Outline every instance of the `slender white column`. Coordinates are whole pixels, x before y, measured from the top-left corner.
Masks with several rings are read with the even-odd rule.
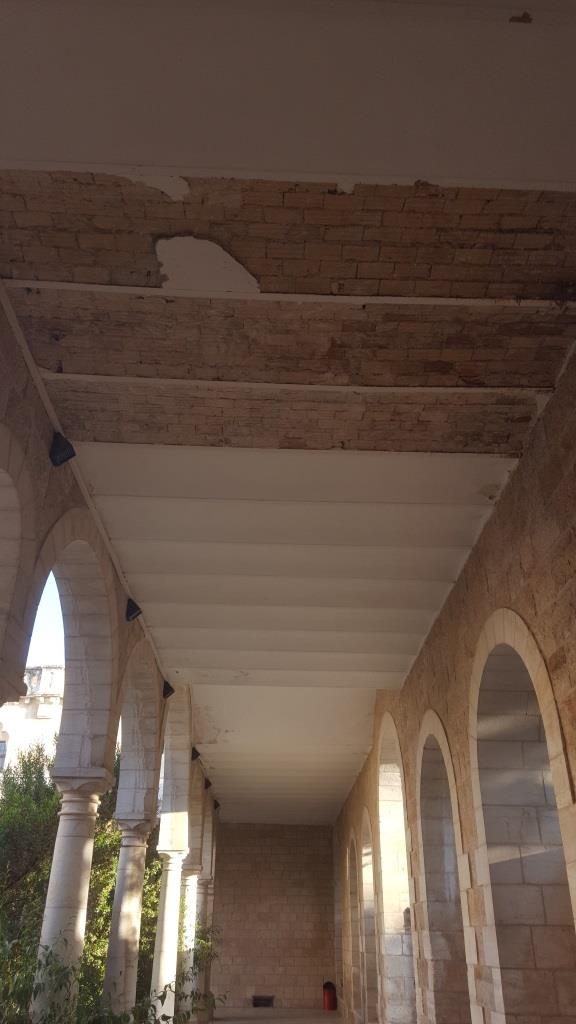
[[[206,924],[208,929],[212,929],[213,921],[214,895],[214,878],[210,877],[207,881],[206,890]],[[212,961],[209,961],[205,967],[204,978],[204,990],[206,994],[211,993],[212,989],[211,977],[212,967]],[[208,1014],[209,1020],[213,1019],[213,1007],[208,1007]]]
[[[187,851],[158,851],[163,863],[160,894],[151,988],[152,997],[160,995],[166,986],[171,986],[172,990],[168,992],[161,1012],[172,1017],[174,1013],[174,995],[177,971],[182,863]]]
[[[57,779],[56,783],[62,796],[58,827],[53,856],[40,940],[38,980],[42,980],[42,959],[47,949],[55,953],[61,962],[72,967],[78,964],[83,951],[95,826],[100,797],[108,783],[101,779],[83,780],[67,780]],[[45,1008],[54,1006],[54,994],[47,988],[37,996],[30,1010],[32,1020],[39,1019]],[[74,997],[74,992],[68,992],[64,998]]]
[[[118,863],[104,986],[104,1002],[116,1013],[129,1012],[136,1001],[137,975],[146,851],[150,822],[139,822],[121,821],[122,838]]]
[[[208,916],[209,894],[209,879],[205,877],[199,876],[197,884],[197,923],[203,928],[209,925]],[[197,989],[200,996],[207,995],[209,990],[209,971],[206,965],[199,972],[197,982]]]
[[[193,993],[195,987],[195,979],[193,975],[195,941],[196,933],[197,905],[198,873],[188,868],[184,868],[182,879],[182,912],[183,916],[182,939],[182,949],[180,957],[180,967],[182,977],[178,1009],[184,1012],[191,1012]]]

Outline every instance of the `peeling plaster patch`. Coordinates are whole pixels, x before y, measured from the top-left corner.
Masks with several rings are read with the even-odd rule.
[[[338,194],[351,194],[354,192],[356,184],[357,184],[359,179],[351,178],[349,179],[344,179],[340,180],[337,184],[337,190]]]
[[[218,244],[211,241],[196,238],[192,236],[177,236],[172,238],[160,239],[156,244],[156,253],[160,263],[163,276],[163,288],[174,290],[191,290],[204,293],[233,293],[252,294],[259,293],[260,287],[256,278]]]
[[[124,175],[127,179],[135,183],[142,183],[163,193],[171,199],[175,201],[182,200],[188,196],[189,192],[189,185],[186,179],[177,176],[163,175],[153,175],[135,172]]]

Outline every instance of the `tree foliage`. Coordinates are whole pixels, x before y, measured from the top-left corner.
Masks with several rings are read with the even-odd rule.
[[[43,748],[39,746],[22,753],[15,765],[4,770],[0,787],[0,1024],[19,1024],[28,1017],[10,1016],[28,1005],[32,994],[42,921],[58,821],[59,795],[49,776],[50,760]],[[112,819],[116,786],[102,801],[96,827],[88,909],[85,950],[80,970],[80,993],[77,1013],[84,1017],[100,1004],[106,959],[117,864],[121,835]],[[160,878],[160,862],[150,843],[144,885],[139,990],[142,997],[149,991]],[[117,758],[115,776],[117,782],[119,767]],[[55,971],[55,961],[50,961],[50,970]]]
[[[137,1004],[130,1015],[117,1015],[102,1007],[102,993],[121,834],[113,819],[119,770],[119,758],[115,767],[116,784],[101,802],[95,833],[84,953],[78,970],[65,967],[50,950],[43,950],[40,978],[37,972],[39,940],[58,820],[59,796],[49,776],[50,760],[41,746],[21,754],[16,765],[5,770],[0,786],[0,1024],[31,1024],[28,1009],[35,990],[40,985],[55,996],[40,1024],[156,1024],[170,1020],[163,1012],[166,991],[156,1000],[149,999],[161,870],[154,833],[148,845],[144,884],[137,994]],[[195,948],[193,976],[216,956],[214,936],[210,930],[199,928]],[[194,1013],[213,1004],[212,996],[195,996],[191,1008],[174,1017],[174,1024],[185,1024]]]

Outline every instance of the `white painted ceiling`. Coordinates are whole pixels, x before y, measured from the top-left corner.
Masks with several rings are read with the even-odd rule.
[[[198,714],[196,742],[211,777],[226,821],[310,822],[333,821],[370,747],[375,691],[399,688],[514,464],[514,460],[480,455],[278,451],[77,443],[80,465],[136,600],[141,604],[168,680],[191,685]]]
[[[573,58],[576,41],[576,12],[573,0],[381,0],[145,0],[99,0],[98,4],[73,0],[3,0],[0,45],[1,160],[9,166],[45,165],[111,169],[144,176],[149,171],[299,179],[416,181],[560,187],[576,182],[576,145],[570,96],[574,92]],[[533,16],[529,24],[510,21],[526,10]],[[158,188],[175,186],[160,178]]]

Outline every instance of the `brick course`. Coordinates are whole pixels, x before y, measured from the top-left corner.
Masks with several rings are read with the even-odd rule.
[[[66,433],[76,441],[85,441],[274,448],[468,452],[493,453],[514,456],[521,454],[526,437],[539,411],[533,393],[487,392],[482,391],[447,393],[385,390],[380,393],[345,390],[257,388],[243,385],[182,384],[158,381],[127,382],[123,379],[84,380],[55,375],[47,382],[49,394],[58,411]]]
[[[335,184],[207,179],[188,179],[188,196],[174,202],[156,188],[118,176],[64,172],[4,171],[0,176],[0,220],[5,241],[0,256],[0,277],[158,287],[162,274],[155,252],[155,240],[185,233],[218,243],[258,279],[262,291],[323,294],[488,297],[559,298],[571,289],[576,275],[576,200],[571,193],[489,189],[442,188],[421,182],[411,186],[357,185],[351,193],[341,193]]]
[[[441,307],[396,305],[351,306],[342,304],[211,300],[55,290],[15,290],[9,293],[37,364],[57,372],[214,380],[262,381],[279,383],[384,386],[476,386],[552,388],[575,336],[576,316],[568,309]]]

